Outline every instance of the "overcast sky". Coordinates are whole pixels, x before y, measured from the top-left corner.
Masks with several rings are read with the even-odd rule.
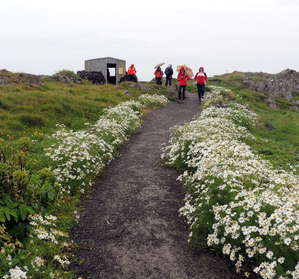
[[[175,65],[184,63],[189,65],[195,70],[203,64],[208,75],[219,74],[236,70],[245,71],[262,71],[275,73],[287,68],[299,69],[299,0],[178,0],[152,0],[148,1],[138,0],[35,0],[10,0],[0,2],[0,67],[8,70],[41,74],[52,74],[60,69],[80,70],[84,68],[84,60],[108,56],[125,59],[128,65],[132,63],[136,65],[139,79],[146,80],[152,78],[153,66],[161,61]]]

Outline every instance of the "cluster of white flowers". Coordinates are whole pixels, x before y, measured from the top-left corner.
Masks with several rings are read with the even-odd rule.
[[[216,86],[209,86],[209,87],[213,93],[211,94],[206,94],[204,99],[203,108],[206,108],[215,105],[221,105],[225,103],[225,97],[226,95],[231,93],[231,91],[222,87]]]
[[[98,121],[85,130],[77,131],[68,130],[64,126],[60,125],[58,131],[51,136],[56,140],[56,143],[46,150],[46,154],[53,160],[55,166],[53,171],[57,180],[57,185],[60,189],[60,194],[65,195],[78,190],[84,193],[84,188],[92,183],[94,177],[101,170],[113,159],[115,151],[120,144],[127,140],[128,136],[141,126],[141,114],[144,107],[151,105],[165,105],[167,100],[164,96],[154,95],[141,95],[139,98],[140,101],[130,101],[124,102],[117,106],[112,108],[106,109]]]
[[[151,95],[149,94],[144,94],[140,96],[139,95],[138,101],[144,105],[147,106],[161,106],[165,105],[169,102],[167,98],[165,96],[156,94]]]
[[[4,275],[3,279],[25,279],[29,278],[27,276],[27,271],[22,270],[20,267],[16,266],[15,267],[10,269],[8,272],[8,274]]]
[[[63,256],[56,255],[54,256],[54,260],[55,260],[60,264],[63,266],[68,266],[70,263],[69,259],[65,256]]]
[[[252,136],[246,128],[256,123],[256,115],[242,105],[225,103],[221,92],[228,92],[216,87],[205,100],[210,104],[217,105],[217,100],[221,100],[221,105],[217,107],[207,107],[198,119],[181,127],[174,128],[169,145],[165,148],[162,157],[167,164],[178,167],[185,172],[178,178],[186,185],[187,193],[185,200],[185,204],[180,211],[186,218],[190,226],[190,237],[194,240],[204,241],[209,245],[222,250],[223,254],[228,255],[235,264],[237,271],[241,270],[245,262],[252,262],[253,271],[265,279],[277,278],[282,279],[286,278],[299,279],[299,257],[299,177],[286,171],[276,170],[267,162],[258,157],[242,139]]]
[[[51,159],[52,169],[56,180],[54,186],[58,188],[59,196],[55,202],[59,203],[64,201],[67,196],[78,191],[83,194],[87,187],[92,185],[95,177],[113,158],[118,147],[127,140],[129,136],[141,126],[141,118],[143,110],[148,106],[157,106],[166,105],[168,101],[164,96],[146,94],[139,97],[138,101],[130,101],[124,102],[114,107],[104,110],[104,112],[95,124],[91,125],[86,122],[87,127],[85,130],[77,131],[68,130],[64,125],[58,125],[58,130],[50,137],[55,143],[46,150],[46,156]],[[63,251],[71,245],[67,234],[59,229],[58,217],[51,215],[36,214],[29,216],[30,224],[30,233],[28,243],[33,246],[38,244],[39,246],[54,247],[58,251]],[[63,268],[71,263],[66,255],[54,255],[52,261],[45,257],[43,259],[36,248],[36,254],[30,254],[27,266],[20,267],[13,263],[13,259],[8,250],[6,251],[2,246],[0,253],[5,259],[9,268],[3,278],[6,279],[27,279],[31,278],[32,272],[41,272],[46,269],[47,264],[54,262],[59,263]],[[49,273],[50,278],[61,278],[59,271]],[[74,211],[74,216],[77,221],[80,217],[77,211]]]
[[[53,242],[56,245],[61,238],[66,238],[67,234],[57,229],[57,227],[56,223],[57,217],[52,215],[46,215],[44,216],[36,214],[29,216],[29,217],[32,230],[31,236],[34,236],[41,240],[45,240]]]
[[[201,118],[212,118],[214,117],[227,119],[232,121],[237,125],[241,126],[250,127],[254,126],[256,124],[257,118],[256,114],[251,111],[245,106],[240,104],[234,103],[228,105],[217,107],[213,106],[209,107],[202,111]]]
[[[34,268],[38,269],[40,267],[44,265],[45,261],[43,258],[36,256],[38,257],[35,257],[31,264]]]

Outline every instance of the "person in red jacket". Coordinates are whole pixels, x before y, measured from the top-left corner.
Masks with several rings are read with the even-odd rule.
[[[154,73],[156,81],[156,84],[161,85],[162,85],[163,70],[162,72],[161,67],[158,67],[155,71]]]
[[[128,69],[128,73],[130,81],[134,81],[136,79],[134,78],[137,72],[135,67],[133,63]]]
[[[200,67],[198,73],[196,73],[195,78],[194,78],[197,84],[198,93],[199,99],[200,104],[202,99],[203,99],[205,91],[205,86],[208,80],[208,78],[205,72],[203,67]]]
[[[191,79],[190,78],[190,77],[186,72],[184,68],[182,67],[179,72],[177,79],[179,83],[179,87],[178,98],[180,101],[181,99],[184,100],[185,98],[185,92],[187,84],[187,80]]]

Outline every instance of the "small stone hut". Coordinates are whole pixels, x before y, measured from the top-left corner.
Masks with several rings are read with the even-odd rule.
[[[114,84],[118,84],[120,80],[120,78],[126,75],[126,61],[124,60],[119,59],[110,57],[102,57],[104,58],[99,58],[87,60],[85,62],[85,70],[88,71],[98,71],[102,72],[108,84],[109,83]]]

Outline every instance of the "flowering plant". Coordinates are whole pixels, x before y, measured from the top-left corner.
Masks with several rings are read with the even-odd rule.
[[[275,278],[281,279],[286,278],[299,279],[299,206],[299,177],[291,173],[273,168],[271,164],[257,156],[243,140],[247,138],[253,138],[248,129],[256,123],[257,119],[256,115],[245,107],[231,102],[226,97],[228,91],[218,87],[213,87],[211,92],[206,98],[201,116],[196,120],[183,126],[174,128],[169,144],[164,149],[162,157],[166,164],[176,167],[184,172],[179,178],[185,186],[187,191],[184,205],[179,212],[185,217],[190,227],[190,239],[194,244],[211,246],[221,251],[235,262],[236,270],[240,271],[251,265],[251,270],[266,279]]]
[[[3,246],[0,251],[0,277],[6,279],[27,279],[43,278],[47,279],[60,278],[73,278],[72,273],[64,270],[70,263],[72,243],[69,239],[67,231],[71,228],[74,220],[78,222],[79,216],[77,211],[69,212],[80,195],[86,191],[93,183],[99,172],[115,157],[118,147],[126,141],[130,135],[136,131],[142,124],[141,117],[144,109],[148,106],[158,106],[165,105],[168,101],[164,96],[154,95],[142,95],[138,101],[128,101],[111,108],[107,108],[95,123],[87,126],[85,130],[75,131],[68,129],[62,125],[58,125],[57,131],[48,138],[51,145],[45,149],[44,159],[48,167],[40,170],[38,175],[32,176],[28,183],[28,188],[34,193],[35,201],[39,201],[44,206],[37,213],[28,216],[28,236],[24,243],[13,243],[4,226],[0,226],[0,242]],[[45,188],[43,196],[40,192],[41,188]],[[49,208],[44,207],[49,203]],[[23,177],[18,173],[18,177]],[[55,214],[60,212],[60,216]],[[40,183],[44,180],[44,184]]]

